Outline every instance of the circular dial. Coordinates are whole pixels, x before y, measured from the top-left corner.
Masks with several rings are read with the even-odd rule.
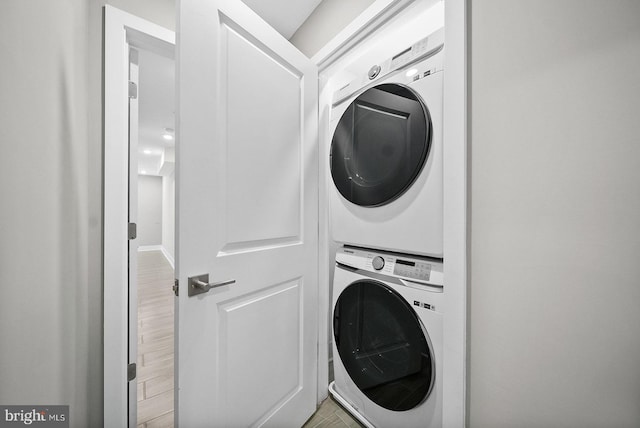
[[[380,270],[384,267],[385,263],[385,262],[383,258],[379,256],[373,257],[372,264],[375,270]]]
[[[380,74],[381,68],[379,65],[373,65],[368,72],[368,76],[370,80],[372,80]]]

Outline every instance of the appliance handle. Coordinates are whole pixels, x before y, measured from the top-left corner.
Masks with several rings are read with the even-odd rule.
[[[408,279],[385,275],[380,273],[367,271],[367,270],[357,268],[337,262],[336,263],[336,267],[346,271],[351,272],[369,278],[378,280],[384,282],[392,283],[401,286],[415,288],[432,292],[443,292],[443,285],[412,281]]]
[[[340,346],[340,333],[339,324],[340,316],[339,309],[336,308],[334,309],[333,322],[334,342],[337,348],[341,347]]]

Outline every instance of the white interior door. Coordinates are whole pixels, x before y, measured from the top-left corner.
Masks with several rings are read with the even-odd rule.
[[[313,64],[239,0],[180,0],[178,9],[177,72],[177,275],[180,282],[177,321],[177,423],[183,427],[211,426],[230,427],[270,426],[277,427],[300,427],[315,410],[317,389],[318,289],[318,217],[317,70]],[[232,282],[189,297],[189,277],[208,273],[207,283]]]
[[[138,106],[137,91],[139,80],[138,53],[137,49],[129,48],[129,138],[128,187],[129,199],[128,220],[129,224],[137,224],[138,220],[138,128],[139,110]],[[131,229],[128,244],[128,344],[128,365],[137,364],[138,323],[137,310],[137,262],[138,240],[133,237]],[[134,376],[132,379],[128,372],[128,424],[130,428],[137,428],[137,380]]]

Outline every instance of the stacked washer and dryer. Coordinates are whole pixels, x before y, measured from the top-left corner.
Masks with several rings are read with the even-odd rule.
[[[443,190],[442,155],[444,30],[441,29],[366,71],[357,79],[334,94],[331,116],[331,143],[330,164],[333,183],[330,198],[331,227],[333,239],[338,245],[333,284],[333,360],[335,381],[330,385],[330,393],[365,425],[373,427],[442,427],[442,377],[443,221]]]

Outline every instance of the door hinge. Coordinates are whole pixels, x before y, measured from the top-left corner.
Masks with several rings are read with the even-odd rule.
[[[136,363],[129,363],[127,367],[127,380],[130,381],[134,380],[135,379],[137,374],[136,373],[137,369],[136,368]]]
[[[137,99],[138,95],[138,90],[136,82],[130,81],[128,83],[128,93],[129,99]]]
[[[174,285],[172,287],[173,291],[176,297],[177,296],[179,295],[179,283],[178,279],[175,279],[174,281]]]
[[[137,227],[136,223],[128,223],[128,238],[129,240],[136,239],[137,235]]]

